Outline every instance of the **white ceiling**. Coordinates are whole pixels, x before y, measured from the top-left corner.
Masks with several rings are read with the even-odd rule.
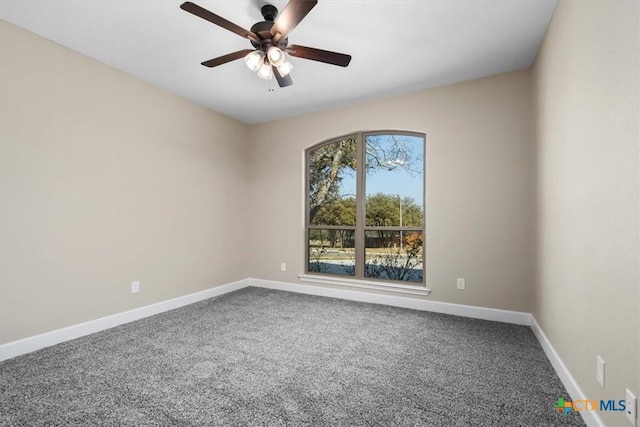
[[[348,69],[292,57],[294,86],[280,89],[277,85],[260,79],[239,60],[212,69],[201,66],[200,62],[238,50],[251,48],[249,41],[180,9],[181,0],[21,0],[0,0],[0,18],[10,22],[202,105],[247,123],[257,123],[357,102],[486,76],[528,67],[532,65],[556,5],[557,0],[490,0],[444,1],[320,0],[316,6],[289,36],[289,44],[297,44],[350,54],[353,58]],[[199,5],[247,29],[262,19],[260,10],[263,0],[193,1]],[[281,11],[286,4],[285,0],[271,1]]]

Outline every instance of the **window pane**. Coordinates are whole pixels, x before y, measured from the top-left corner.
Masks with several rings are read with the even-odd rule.
[[[343,229],[333,230],[327,230],[309,229],[308,253],[308,271],[330,274],[350,276],[354,276],[355,272],[355,230],[347,230]]]
[[[356,143],[355,138],[347,138],[336,142],[319,147],[309,152],[309,184],[308,192],[309,224],[316,225],[355,226],[356,216]]]
[[[365,249],[365,277],[374,278],[415,282],[422,282],[423,276],[423,233],[419,231],[401,231],[375,230],[366,232]]]
[[[419,136],[399,135],[368,135],[366,139],[366,226],[391,226],[422,227],[424,214],[423,198],[424,174],[424,138]]]

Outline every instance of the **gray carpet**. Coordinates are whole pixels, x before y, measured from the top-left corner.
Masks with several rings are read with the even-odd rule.
[[[525,327],[411,310],[255,288],[248,288],[32,353],[0,363],[0,425],[185,425],[267,425],[366,425],[497,426],[584,425],[578,413],[563,415],[553,409],[558,397],[569,397],[530,329]]]

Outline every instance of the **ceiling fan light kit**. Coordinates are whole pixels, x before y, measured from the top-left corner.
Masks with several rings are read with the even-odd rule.
[[[269,80],[275,77],[280,87],[286,87],[294,84],[289,74],[294,67],[287,58],[287,54],[296,57],[344,67],[348,66],[351,59],[350,55],[297,45],[288,46],[288,35],[295,28],[317,3],[317,0],[290,0],[278,17],[278,9],[274,5],[266,4],[260,9],[265,20],[254,24],[249,31],[191,2],[185,2],[180,7],[186,11],[247,39],[251,42],[253,50],[245,49],[206,61],[202,62],[204,66],[215,67],[237,59],[243,58],[248,68],[257,73],[258,77]]]

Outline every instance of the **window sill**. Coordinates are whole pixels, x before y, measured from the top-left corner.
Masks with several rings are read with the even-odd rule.
[[[426,296],[430,294],[431,290],[420,285],[407,285],[365,280],[309,274],[301,274],[297,277],[302,281],[305,282],[353,287],[365,289],[378,290],[406,294]]]

